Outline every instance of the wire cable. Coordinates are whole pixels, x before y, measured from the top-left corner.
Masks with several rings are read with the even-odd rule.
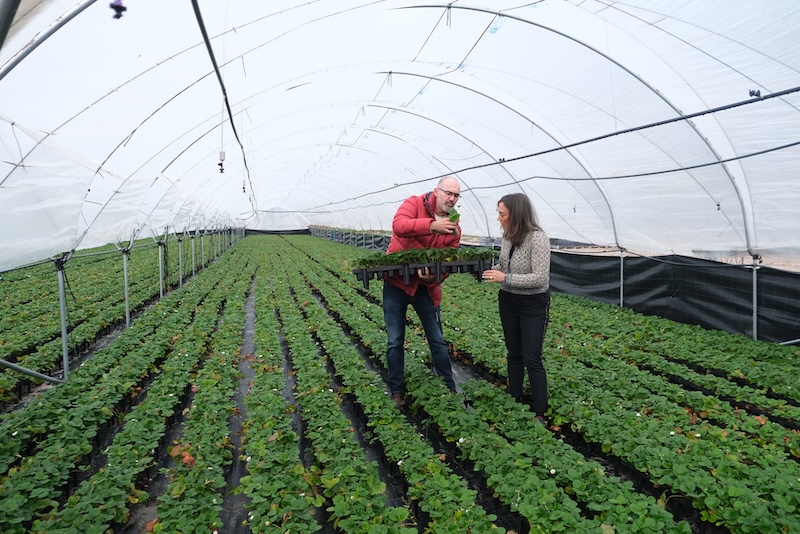
[[[228,98],[226,88],[210,42],[208,34],[206,30],[197,0],[192,0],[192,4],[198,24],[200,30],[221,89],[231,128],[242,153],[243,163],[251,189],[253,188],[250,177],[250,173],[243,144],[240,139],[235,126],[233,115]],[[251,195],[251,201],[254,210],[256,209],[255,202]]]

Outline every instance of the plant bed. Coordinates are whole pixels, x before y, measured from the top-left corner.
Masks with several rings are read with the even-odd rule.
[[[535,420],[528,403],[516,403],[505,390],[507,372],[501,324],[495,308],[498,286],[451,276],[442,309],[444,334],[454,360],[466,364],[477,378],[457,381],[464,397],[451,396],[430,367],[429,350],[419,322],[412,313],[407,330],[407,401],[400,411],[388,397],[384,358],[386,342],[380,286],[365,288],[352,275],[354,249],[335,243],[326,248],[315,237],[270,237],[269,241],[245,239],[235,256],[251,266],[229,264],[232,253],[145,312],[101,350],[82,360],[66,383],[35,394],[25,404],[3,414],[0,459],[5,466],[0,523],[2,532],[143,532],[148,526],[172,532],[165,518],[155,522],[162,495],[183,490],[169,475],[183,469],[203,471],[204,477],[186,481],[185,494],[206,494],[208,463],[198,453],[207,434],[191,437],[186,421],[207,421],[191,388],[234,401],[239,390],[245,395],[243,449],[218,436],[213,443],[248,465],[243,478],[230,477],[230,463],[219,463],[226,485],[213,496],[223,508],[215,519],[224,528],[257,532],[355,532],[341,522],[362,516],[378,533],[402,523],[387,520],[384,509],[408,514],[402,526],[414,532],[624,532],[691,534],[798,532],[798,366],[799,350],[694,329],[555,292],[544,349],[551,403],[547,427]],[[234,355],[224,373],[198,375],[221,350]],[[350,508],[348,498],[375,490],[379,511]],[[365,465],[362,457],[377,464],[366,479],[350,477],[350,465]],[[237,373],[241,353],[252,354],[253,376],[245,379]],[[254,327],[257,341],[252,350],[239,347]],[[332,465],[344,447],[359,454]],[[325,407],[343,423],[338,432],[324,431],[334,419]],[[339,494],[348,496],[339,510],[328,510]],[[201,516],[208,507],[192,504],[190,518]],[[194,470],[183,464],[185,451],[197,461]],[[250,324],[243,310],[254,307],[256,323]],[[461,260],[451,259],[398,262],[393,265]],[[215,417],[231,422],[224,408]],[[167,450],[181,444],[174,459]]]

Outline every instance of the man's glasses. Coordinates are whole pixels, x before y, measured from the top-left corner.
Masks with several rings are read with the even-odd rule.
[[[461,194],[459,193],[455,193],[439,188],[439,192],[440,191],[451,197],[452,197],[457,200],[460,198]]]

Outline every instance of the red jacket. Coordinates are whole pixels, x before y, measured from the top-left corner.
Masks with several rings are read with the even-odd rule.
[[[393,233],[386,253],[413,249],[459,247],[461,232],[460,226],[456,234],[448,234],[432,233],[429,228],[435,219],[434,210],[436,199],[432,192],[421,195],[410,197],[404,201],[398,209],[393,219],[392,227]],[[410,277],[410,282],[407,286],[402,276],[386,277],[384,281],[402,289],[411,296],[415,294],[421,282],[426,285],[435,306],[439,306],[442,298],[442,292],[440,284],[435,282],[422,282],[418,276],[414,275]]]

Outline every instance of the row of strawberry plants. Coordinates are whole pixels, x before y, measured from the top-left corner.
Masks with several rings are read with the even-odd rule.
[[[526,516],[532,525],[542,531],[594,531],[600,527],[612,528],[617,532],[688,532],[688,524],[675,525],[672,516],[657,506],[655,499],[637,493],[616,478],[588,479],[597,484],[582,492],[574,491],[576,482],[583,475],[563,469],[564,465],[547,445],[554,440],[544,428],[540,430],[541,441],[531,441],[528,433],[523,431],[516,435],[526,435],[528,439],[512,440],[498,433],[494,422],[481,419],[475,411],[456,412],[436,401],[436,396],[422,395],[415,391],[415,395],[424,409],[443,431],[448,439],[455,442],[460,450],[463,458],[467,458],[488,475],[488,484],[498,492],[506,491],[519,501],[521,490],[535,491],[538,499],[536,508],[525,508]],[[498,390],[496,394],[503,401],[511,403],[511,396]],[[526,409],[528,429],[533,428],[533,414]],[[416,348],[419,353],[425,348],[424,340],[416,339]],[[588,521],[580,519],[580,509],[585,509],[583,515],[590,517]],[[583,456],[572,451],[576,459]],[[469,389],[470,381],[464,386]]]
[[[650,371],[669,377],[678,377],[681,383],[687,382],[705,391],[711,392],[717,395],[705,394],[695,391],[690,391],[672,384],[665,388],[674,394],[678,402],[689,407],[702,418],[709,418],[728,422],[731,426],[739,428],[753,436],[758,436],[760,445],[774,444],[784,449],[796,458],[800,459],[800,409],[783,401],[770,398],[751,388],[738,386],[717,376],[699,374],[689,370],[684,366],[666,361],[649,353],[631,351],[625,354],[625,358]],[[730,401],[735,402],[735,407],[731,407]],[[791,425],[788,429],[783,423]]]
[[[713,374],[730,380],[738,385],[747,386],[800,402],[800,348],[758,341],[742,336],[719,331],[713,331],[652,316],[647,316],[609,304],[593,303],[590,307],[584,305],[582,311],[570,318],[573,327],[580,327],[584,321],[592,329],[594,334],[608,340],[624,340],[630,348],[652,353],[692,367],[702,373]],[[576,297],[566,297],[566,301],[586,302]],[[594,314],[602,315],[604,322],[598,323]]]
[[[205,532],[214,531],[224,526],[219,516],[222,509],[223,496],[221,490],[226,486],[225,469],[233,461],[229,419],[237,407],[232,395],[238,382],[243,327],[245,320],[245,300],[255,269],[253,262],[240,267],[224,286],[227,297],[225,309],[212,340],[211,352],[196,377],[192,388],[193,396],[180,440],[168,451],[175,460],[164,472],[170,481],[167,489],[159,498],[158,519],[152,526],[153,532]]]
[[[18,337],[5,340],[0,347],[0,356],[7,359],[31,353],[32,349],[60,335],[60,319],[58,287],[55,272],[52,268],[45,269],[38,265],[36,280],[25,278],[15,282],[4,281],[4,285],[13,285],[7,296],[14,301],[0,316],[0,332],[13,331],[16,323],[27,323],[34,317],[39,328],[27,330]],[[68,284],[66,298],[69,311],[69,326],[74,328],[113,303],[122,302],[122,262],[118,254],[102,256],[103,260],[85,261],[82,257],[67,262],[65,271]],[[158,292],[158,275],[153,252],[146,250],[133,256],[129,263],[129,288],[132,295],[136,295],[140,286],[144,286],[151,295]],[[38,293],[35,297],[29,298],[29,286]]]
[[[556,423],[568,423],[588,440],[598,440],[607,452],[611,452],[648,474],[653,480],[691,498],[705,520],[741,530],[764,528],[768,521],[789,525],[794,522],[791,515],[796,506],[794,494],[797,484],[791,475],[765,477],[729,453],[734,447],[732,430],[704,426],[692,429],[685,409],[657,395],[650,395],[645,404],[640,397],[645,390],[633,376],[619,376],[580,364],[574,360],[578,352],[592,365],[602,367],[604,356],[586,346],[591,338],[571,340],[576,352],[566,353],[560,337],[567,338],[572,334],[572,329],[559,330],[559,323],[551,323],[549,336],[555,336],[556,350],[546,349],[551,386],[551,402]],[[759,446],[745,442],[741,446],[750,452],[744,456],[769,458]],[[504,355],[488,343],[481,350],[486,355],[493,355],[500,363]],[[762,494],[761,486],[772,488],[775,495],[768,498]],[[778,466],[788,466],[785,461],[772,463],[773,470]],[[648,454],[658,448],[659,454]],[[642,379],[651,375],[640,373]]]
[[[536,532],[581,531],[590,531],[599,526],[583,520],[576,506],[565,499],[558,503],[558,512],[552,513],[547,508],[547,504],[553,504],[557,501],[548,495],[550,488],[544,488],[542,494],[538,491],[544,484],[524,466],[515,466],[514,461],[499,450],[497,443],[484,443],[486,449],[482,451],[482,460],[490,458],[513,467],[504,476],[491,481],[490,485],[497,496],[510,507],[512,511],[518,512],[527,519],[531,529]],[[437,420],[433,418],[437,425],[453,428],[452,421],[444,421],[445,417],[466,413],[460,396],[449,394],[440,379],[432,375],[427,365],[413,355],[426,353],[427,345],[420,347],[411,338],[415,335],[407,333],[408,348],[406,359],[406,390],[415,400],[415,405],[443,416]],[[371,321],[353,307],[352,303],[339,299],[320,283],[317,288],[326,298],[327,304],[366,346],[376,347],[382,334],[379,325]],[[479,434],[486,434],[489,430],[478,426],[473,429]],[[542,516],[543,524],[535,519],[536,514]],[[477,469],[488,467],[486,462]],[[380,357],[379,353],[372,353],[376,357]]]
[[[206,350],[207,333],[212,331],[218,318],[215,302],[209,301],[198,310],[194,322],[178,340],[170,357],[163,363],[161,375],[148,387],[146,399],[134,408],[125,418],[124,428],[115,436],[113,442],[104,453],[106,460],[105,464],[99,472],[83,482],[69,498],[63,508],[43,519],[34,522],[31,531],[45,533],[74,529],[79,532],[104,531],[114,524],[123,524],[127,522],[130,504],[146,501],[148,497],[138,486],[137,481],[148,477],[148,471],[157,459],[157,452],[165,445],[163,441],[169,424],[175,417],[175,411],[179,408],[193,369]]]
[[[53,263],[47,262],[7,272],[0,273],[0,304],[14,308],[46,298],[58,299],[58,291]],[[121,251],[114,244],[75,252],[65,264],[69,283],[92,277],[91,273],[96,273],[116,279],[120,277],[123,266],[121,258]],[[183,238],[183,243],[179,248],[176,236],[170,236],[166,243],[167,271],[172,275],[166,283],[177,286],[180,262],[184,278],[193,270],[190,238]],[[132,275],[139,271],[149,276],[158,275],[157,246],[151,238],[137,240],[130,249],[129,264]],[[201,258],[199,243],[196,248],[194,269],[207,264],[216,256],[212,248],[207,247],[205,259]],[[3,314],[0,318],[0,326],[7,316]],[[72,280],[74,274],[78,276],[77,280]],[[137,276],[131,276],[133,281]]]
[[[140,349],[130,353],[120,364],[105,376],[96,394],[91,395],[86,402],[57,413],[61,417],[54,426],[49,429],[49,434],[36,444],[37,451],[33,455],[20,458],[17,465],[10,468],[0,485],[0,494],[3,499],[4,514],[0,517],[0,523],[6,526],[15,525],[28,520],[41,510],[57,505],[54,499],[60,495],[62,486],[67,483],[70,471],[93,451],[93,440],[98,434],[101,425],[107,424],[115,416],[114,409],[138,381],[140,377],[147,375],[153,365],[165,358],[168,348],[154,344],[144,344]]]
[[[172,335],[160,334],[159,325],[164,323],[165,317],[169,316],[168,327],[182,328],[191,321],[191,310],[178,311],[178,299],[171,302],[162,301],[150,316],[122,334],[115,344],[100,351],[96,357],[88,361],[71,376],[67,382],[34,398],[25,408],[5,414],[0,434],[0,470],[4,473],[14,465],[20,464],[21,457],[35,452],[46,438],[45,433],[50,432],[64,423],[65,418],[74,416],[74,409],[85,404],[87,399],[97,404],[96,408],[108,413],[96,414],[110,416],[113,408],[123,395],[138,378],[143,371],[138,371],[134,378],[123,374],[127,369],[122,368],[125,361],[131,359],[131,355],[150,358],[150,353],[166,353],[172,342]]]
[[[367,417],[367,425],[382,447],[387,460],[406,478],[409,501],[417,504],[427,517],[427,524],[423,526],[425,532],[484,532],[488,530],[503,531],[492,523],[496,518],[476,503],[476,491],[466,488],[466,483],[446,466],[441,459],[396,409],[388,397],[385,384],[378,373],[366,368],[363,358],[343,334],[341,327],[317,304],[310,290],[298,274],[290,275],[298,303],[314,303],[303,307],[309,322],[332,361],[345,386],[343,391],[352,396],[356,404]],[[292,264],[297,266],[303,259],[293,255]],[[309,277],[315,274],[312,269],[300,269]]]
[[[723,525],[737,532],[772,532],[777,524],[789,529],[797,528],[793,504],[785,503],[781,495],[797,494],[797,482],[778,481],[773,487],[781,490],[776,499],[762,495],[761,485],[769,482],[739,460],[730,449],[720,447],[701,432],[689,434],[675,430],[681,426],[672,421],[663,419],[656,404],[651,412],[637,411],[617,395],[609,394],[592,384],[586,367],[566,358],[549,368],[559,367],[554,373],[556,386],[551,389],[551,400],[554,412],[565,419],[572,428],[581,432],[585,440],[601,444],[604,452],[612,453],[648,475],[654,483],[671,489],[675,494],[688,496],[705,521]],[[638,387],[635,383],[628,387],[634,392]],[[724,431],[718,429],[720,437],[724,439]],[[707,434],[715,434],[709,428]]]
[[[585,355],[596,366],[614,366],[614,361],[606,357],[637,363],[646,370],[664,376],[665,381],[647,373],[636,374],[640,380],[650,381],[652,391],[670,395],[678,402],[703,418],[714,416],[730,428],[741,428],[753,435],[759,436],[760,443],[772,443],[798,456],[798,433],[795,426],[789,428],[770,422],[770,417],[780,421],[800,422],[800,408],[781,400],[768,397],[759,391],[737,384],[718,376],[696,372],[687,366],[669,361],[654,353],[630,348],[624,336],[615,336],[612,340],[600,337],[592,330],[585,331],[576,325],[574,317],[580,313],[585,302],[562,295],[554,295],[553,311],[557,318],[551,323],[548,340],[562,351],[566,347],[586,347],[578,353]],[[448,329],[448,340],[452,342],[454,353],[467,352],[472,360],[487,368],[492,374],[505,375],[504,360],[495,353],[484,351],[486,345],[503,346],[502,332],[497,321],[485,321],[485,299],[481,296],[473,299],[461,299],[456,303],[448,303],[445,324]],[[667,379],[678,380],[682,383],[717,394],[749,409],[734,408],[719,398],[688,390],[671,383]],[[621,361],[614,369],[625,370]],[[459,293],[470,291],[460,286]],[[560,328],[562,324],[567,324],[566,330]],[[616,313],[615,309],[609,309],[609,313]],[[453,283],[464,283],[460,280]]]
[[[635,325],[630,329],[635,333],[628,335],[624,332],[609,331],[607,324],[601,329],[593,328],[594,320],[585,326],[573,315],[570,319],[571,336],[589,340],[596,349],[605,354],[618,355],[627,360],[639,362],[659,372],[681,377],[698,386],[717,393],[740,403],[753,405],[782,417],[800,422],[800,404],[794,397],[794,392],[800,393],[800,366],[793,364],[794,356],[798,354],[798,349],[749,340],[740,336],[726,335],[738,344],[739,351],[747,356],[729,354],[731,347],[737,346],[730,340],[719,349],[715,348],[716,354],[713,358],[710,349],[703,350],[684,342],[679,345],[666,338],[653,339],[644,345],[641,340],[655,338],[654,334],[645,334],[651,330],[667,333],[672,332],[672,328],[658,328],[669,323],[662,319],[638,316],[629,311],[623,311],[606,305],[600,309],[603,317],[609,317],[609,323],[615,324],[626,317]],[[755,347],[759,348],[758,354],[763,354],[765,348],[771,348],[772,352],[781,355],[782,363],[767,364],[756,361],[757,355],[750,351]],[[701,331],[709,336],[705,343],[707,347],[712,339],[719,336],[717,332]],[[739,382],[747,372],[751,381],[743,384]],[[564,301],[570,304],[572,297],[565,297]],[[757,374],[760,378],[754,379],[752,374]],[[697,357],[702,351],[704,358]],[[685,330],[691,327],[682,324]]]
[[[71,374],[68,382],[33,399],[24,409],[3,413],[0,437],[0,472],[5,472],[19,453],[29,447],[29,442],[49,429],[75,405],[80,403],[83,397],[93,398],[93,391],[104,392],[108,389],[101,384],[101,379],[120,365],[129,353],[139,350],[144,343],[154,343],[165,350],[172,344],[174,334],[191,322],[194,309],[208,294],[217,281],[212,277],[206,279],[205,285],[195,285],[169,295],[157,303],[127,329],[110,345],[96,352],[93,358],[85,362]]]
[[[122,292],[122,274],[114,271],[110,261],[94,262],[95,270],[76,271],[80,276],[70,276],[70,288],[67,296],[68,318],[68,346],[70,351],[80,349],[95,341],[113,326],[122,322],[125,316],[125,305]],[[63,356],[58,295],[53,294],[26,305],[16,315],[6,316],[7,319],[22,320],[26,317],[35,317],[37,328],[17,329],[6,329],[5,341],[0,347],[2,357],[34,371],[46,373],[60,366]],[[158,295],[158,278],[147,270],[140,272],[133,268],[130,279],[129,296],[130,307],[134,310]],[[4,401],[16,400],[24,389],[39,381],[33,378],[7,369],[0,376],[0,392]],[[55,277],[51,275],[55,286]],[[106,272],[111,267],[112,273]]]
[[[565,500],[561,490],[555,487],[552,480],[571,488],[579,485],[588,472],[602,472],[600,465],[578,460],[582,456],[572,450],[568,461],[547,455],[542,456],[542,442],[532,443],[528,440],[520,440],[513,443],[493,434],[495,423],[489,424],[475,417],[473,412],[464,410],[442,398],[441,392],[436,390],[437,380],[430,381],[429,374],[423,371],[413,379],[424,383],[414,391],[418,404],[428,412],[450,441],[454,441],[475,466],[492,473],[487,479],[497,493],[512,496],[514,507],[525,510],[534,528],[549,531],[584,529],[593,530],[599,526],[591,523],[581,525],[575,505]],[[673,519],[669,514],[656,506],[654,499],[641,496],[616,480],[611,480],[601,476],[590,479],[580,492],[572,490],[597,516],[599,521],[613,526],[618,531],[645,532],[684,531],[690,527],[685,523],[671,527]],[[521,501],[525,498],[519,493],[521,487],[536,488],[547,496],[540,495],[538,508]],[[545,441],[550,435],[536,422],[521,434],[534,435]],[[589,464],[583,471],[559,469],[557,478],[553,466],[563,467],[571,462],[578,465]],[[556,513],[541,504],[545,501],[553,501],[559,495],[561,500]],[[412,341],[416,351],[424,353],[426,347],[423,340],[418,337]],[[550,437],[550,441],[558,443],[545,450],[551,453],[565,446]],[[493,386],[487,386],[506,398],[506,404],[514,405],[510,397]],[[364,325],[364,319],[353,316],[354,324]],[[352,300],[343,305],[348,309],[355,304]],[[565,512],[571,508],[576,511],[573,516]],[[534,419],[530,411],[525,410],[529,419]],[[575,477],[568,479],[568,473]]]
[[[19,309],[27,304],[45,300],[54,300],[58,298],[58,289],[56,273],[52,262],[47,262],[0,274],[0,302],[3,306],[3,311],[0,315],[0,332],[9,324],[21,321],[14,318]],[[89,272],[96,269],[95,265],[107,261],[109,253],[113,251],[113,247],[106,246],[93,249],[86,254],[74,257],[68,265],[78,265],[77,270]]]
[[[249,393],[244,400],[248,414],[243,426],[244,454],[248,473],[241,478],[237,492],[246,495],[250,500],[247,524],[254,533],[311,533],[319,531],[322,527],[316,520],[312,512],[324,505],[325,497],[316,493],[312,473],[303,466],[298,453],[301,449],[299,436],[293,424],[294,408],[287,405],[284,393],[286,386],[284,377],[290,370],[284,363],[283,350],[280,339],[280,325],[276,316],[276,303],[272,287],[273,257],[262,252],[256,258],[261,267],[254,289],[255,322],[254,333],[256,352],[250,357],[254,373]]]
[[[226,332],[215,329],[224,303],[229,296],[229,288],[232,277],[246,267],[241,265],[235,270],[227,270],[221,273],[228,278],[220,281],[201,305],[196,306],[194,321],[185,332],[178,333],[176,343],[169,357],[162,365],[160,374],[147,390],[147,397],[126,416],[124,428],[117,434],[105,454],[107,461],[102,470],[82,483],[69,499],[61,511],[45,520],[34,523],[33,532],[50,532],[73,529],[80,532],[103,531],[115,524],[126,524],[130,505],[148,498],[136,482],[148,478],[158,450],[165,446],[164,437],[169,423],[176,418],[175,410],[181,405],[191,374],[206,353],[209,336],[215,340]]]
[[[755,523],[756,525],[761,521],[765,526],[767,520],[763,518],[769,508],[762,502],[757,499],[753,501],[756,506],[756,510],[747,513],[737,514],[735,510],[739,505],[733,504],[734,510],[727,514],[728,516],[725,520],[721,520],[717,509],[721,503],[723,509],[726,503],[730,504],[731,499],[715,494],[715,490],[720,488],[715,488],[706,495],[709,499],[697,498],[694,499],[695,506],[701,510],[703,514],[709,521],[723,523],[743,531],[752,531],[752,529],[765,528],[763,527],[748,525],[748,523]],[[775,502],[771,506],[779,515],[789,513],[796,508],[795,502],[791,497],[792,492],[796,491],[795,485],[790,478],[776,482],[778,496]],[[482,340],[478,339],[478,344],[475,350],[491,355],[487,358],[496,360],[495,364],[490,364],[502,374],[502,366],[503,356],[497,349],[497,345],[492,345],[492,341],[487,341],[483,347],[479,346]],[[696,470],[688,469],[678,469],[680,476],[676,485],[679,487],[685,485],[688,489],[699,485],[695,482],[691,482],[690,479]],[[579,401],[585,403],[587,407],[592,407],[583,414],[588,417],[593,414],[598,412],[596,395],[589,394]],[[574,382],[569,384],[569,373],[560,375],[566,379],[564,385],[560,380],[555,382],[553,385],[558,392],[562,387],[565,391],[571,388],[575,389]],[[672,436],[677,435],[683,435],[680,431],[676,432],[675,428],[670,428],[669,425],[658,425],[662,427],[660,431],[654,430],[654,436],[661,434],[669,435],[669,431],[673,433]],[[474,310],[485,306],[486,299],[484,295],[476,298],[477,303],[471,308]],[[568,412],[573,403],[569,401],[573,397],[566,396],[562,402],[562,405]],[[602,429],[602,425],[598,424],[597,429],[598,435],[608,436],[608,429]],[[570,417],[572,424],[580,429],[586,421],[576,421]],[[554,308],[557,310],[561,302],[558,295],[554,295]],[[572,311],[576,313],[566,315],[571,319],[576,315],[580,313],[580,308],[577,307]],[[465,308],[463,299],[459,299],[455,308]],[[491,315],[484,312],[482,316],[491,320]],[[677,454],[686,454],[682,449],[678,448]],[[643,466],[638,466],[644,471],[648,471],[646,464]],[[713,459],[715,456],[715,451],[708,451]],[[593,357],[602,359],[605,356],[597,354]],[[729,493],[737,493],[737,489],[731,489]],[[599,317],[598,323],[603,323],[602,317]],[[551,381],[554,378],[559,379],[551,373]],[[475,317],[471,314],[470,319],[474,321]],[[761,516],[760,518],[756,517],[745,518],[748,516]],[[657,439],[653,439],[653,444],[657,444]],[[740,499],[735,502],[748,502]],[[702,463],[702,459],[698,457],[697,461]],[[463,324],[460,319],[455,323]],[[619,418],[619,416],[615,416],[607,419]],[[680,492],[680,490],[673,486],[676,491]],[[611,450],[607,445],[606,450]],[[737,515],[742,515],[737,520]],[[454,330],[459,327],[456,326],[452,329]],[[714,481],[713,475],[710,480]],[[463,328],[460,330],[467,330],[467,328]],[[602,413],[601,408],[598,413]],[[726,430],[722,430],[723,435]],[[759,454],[756,449],[755,454]],[[584,307],[587,303],[583,302]],[[702,473],[699,477],[703,478]],[[756,481],[755,486],[759,485]],[[576,389],[585,389],[579,387]],[[551,332],[555,329],[551,328]],[[640,447],[644,444],[640,443]],[[469,321],[464,322],[469,324]],[[704,465],[700,463],[697,465]],[[640,418],[642,417],[640,412]],[[451,331],[448,336],[452,333]]]
[[[631,378],[637,386],[636,392],[629,387],[620,388],[605,386],[603,391],[595,393],[592,397],[595,403],[605,400],[606,404],[613,404],[618,413],[638,414],[638,418],[657,418],[657,427],[662,429],[661,435],[651,436],[651,443],[676,448],[676,458],[668,458],[667,464],[672,465],[680,459],[687,463],[712,472],[719,484],[724,485],[726,480],[733,480],[752,491],[760,508],[770,513],[777,522],[784,515],[792,516],[798,508],[800,472],[796,463],[788,459],[787,454],[773,445],[765,447],[763,443],[755,442],[732,426],[716,426],[704,420],[691,421],[685,408],[670,401],[662,395],[648,392],[644,386],[638,387],[643,381]],[[608,378],[612,377],[612,383],[625,383],[626,375],[605,372],[594,367],[586,367],[571,359],[570,366],[589,387],[608,383]],[[692,491],[698,483],[687,477],[679,489]]]
[[[170,353],[179,333],[190,323],[195,305],[209,292],[207,288],[194,293],[184,293],[162,301],[151,309],[140,324],[149,326],[128,330],[100,356],[89,361],[63,385],[40,396],[24,409],[13,413],[3,426],[9,433],[3,447],[8,465],[15,464],[2,479],[0,486],[3,507],[0,523],[13,532],[42,512],[58,506],[57,501],[72,471],[90,456],[96,454],[93,447],[101,427],[112,428],[116,423],[116,411],[139,392],[139,385],[160,372],[159,366]],[[179,298],[189,296],[184,304]],[[32,449],[33,454],[27,455],[26,449]],[[44,437],[33,442],[38,434]]]
[[[284,335],[289,347],[297,381],[296,395],[301,406],[307,436],[310,440],[317,468],[312,468],[328,504],[329,519],[334,526],[346,532],[415,532],[404,523],[410,514],[408,508],[387,506],[385,483],[379,478],[377,462],[367,460],[363,449],[354,438],[353,424],[341,411],[341,399],[337,391],[332,388],[332,378],[326,366],[327,356],[320,353],[320,348],[309,333],[309,328],[292,293],[299,288],[296,277],[293,281],[290,276],[296,273],[297,266],[287,258],[280,257],[281,264],[277,266],[278,273],[286,271],[290,277],[288,281],[273,279],[277,292],[276,297]]]
[[[685,522],[674,523],[674,518],[663,509],[663,503],[637,493],[632,482],[608,476],[602,464],[586,458],[561,440],[554,437],[535,419],[529,409],[501,390],[484,381],[474,380],[464,384],[464,389],[472,407],[484,421],[514,444],[528,442],[533,435],[539,438],[538,447],[528,450],[532,459],[540,469],[550,474],[567,492],[586,504],[589,509],[601,513],[605,517],[613,517],[633,532],[691,532],[691,527]],[[616,525],[616,531],[625,530]]]
[[[61,364],[62,348],[59,305],[56,278],[50,267],[40,265],[20,271],[16,271],[3,281],[1,299],[6,305],[0,315],[0,356],[35,371],[48,372]],[[125,317],[125,305],[122,292],[122,264],[118,254],[109,254],[107,250],[103,255],[76,258],[67,263],[69,348],[79,350],[94,342],[110,328],[122,322]],[[129,262],[129,308],[134,311],[159,295],[157,247],[139,244]],[[21,388],[39,382],[31,377],[9,370],[4,370],[0,375],[0,400],[10,401],[19,395]],[[175,286],[178,278],[178,259],[168,256],[171,275],[166,284]],[[15,325],[34,321],[37,328],[18,329]],[[190,272],[183,268],[184,277]],[[188,252],[184,249],[182,253],[185,257]]]
[[[688,409],[692,426],[699,424],[711,424],[723,428],[727,446],[733,448],[736,440],[748,438],[754,441],[745,447],[757,456],[751,461],[757,464],[768,457],[772,462],[784,462],[788,453],[800,459],[800,434],[794,429],[789,429],[769,419],[800,421],[800,409],[767,397],[743,387],[744,392],[736,391],[737,387],[721,378],[710,375],[700,375],[678,364],[666,361],[649,353],[624,350],[618,355],[599,349],[591,342],[577,343],[568,337],[566,332],[560,336],[562,349],[599,371],[600,380],[607,380],[607,376],[615,376],[621,382],[630,381],[641,385],[644,391],[667,399],[674,405],[670,408],[675,414],[676,419],[682,422],[683,431],[692,431],[686,420]],[[708,390],[722,393],[725,398],[746,402],[752,407],[759,406],[759,410],[770,409],[765,415],[756,415],[732,406],[721,398],[686,389],[669,381],[671,377],[680,377],[682,384],[688,383],[703,386]],[[596,358],[598,352],[609,357]],[[768,450],[772,453],[768,456],[762,454]]]
[[[743,406],[747,405],[748,411],[762,411],[771,415],[790,420],[795,421],[795,428],[800,428],[800,403],[790,398],[777,398],[773,396],[775,392],[763,387],[755,388],[746,384],[742,385],[723,377],[708,373],[695,371],[695,366],[675,362],[651,351],[636,351],[630,350],[623,355],[628,359],[636,360],[658,372],[681,377],[699,387],[730,399]],[[791,373],[790,368],[786,373]]]

